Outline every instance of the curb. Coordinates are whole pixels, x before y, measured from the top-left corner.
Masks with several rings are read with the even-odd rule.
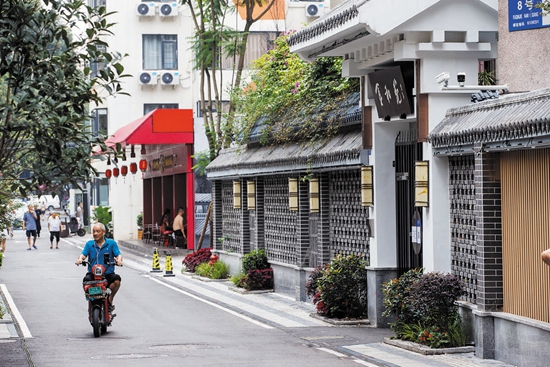
[[[449,354],[468,353],[475,352],[475,347],[471,346],[460,347],[446,348],[432,348],[418,344],[413,342],[394,339],[384,338],[384,343],[407,350],[424,355],[436,355]]]
[[[354,319],[356,320],[350,319],[336,319],[325,317],[316,313],[310,313],[310,317],[335,325],[339,325],[346,326],[350,325],[357,326],[370,326],[370,321],[367,319]]]
[[[241,288],[234,286],[228,286],[229,289],[235,292],[242,294],[258,294],[269,293],[273,293],[274,291],[273,289],[263,290],[250,290],[250,291],[243,288]]]

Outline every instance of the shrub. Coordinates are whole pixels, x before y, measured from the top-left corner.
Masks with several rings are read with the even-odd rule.
[[[455,301],[463,294],[463,283],[457,276],[450,274],[445,274],[434,272],[423,274],[423,269],[414,269],[404,274],[400,278],[392,280],[382,286],[384,297],[383,303],[386,309],[382,315],[387,316],[396,316],[396,321],[390,325],[399,339],[414,341],[434,348],[462,346],[466,344],[466,337]]]
[[[368,261],[361,256],[351,255],[346,256],[342,255],[338,255],[328,264],[318,268],[309,276],[308,295],[313,294],[313,302],[316,306],[318,314],[333,318],[361,318],[367,316],[367,271]]]
[[[326,272],[327,264],[316,267],[309,276],[308,280],[306,283],[306,294],[311,297],[314,297],[318,292],[317,282],[320,277]]]
[[[244,273],[240,273],[236,275],[235,275],[230,278],[230,281],[238,287],[247,289],[246,288],[246,282],[245,284],[246,278],[246,274]]]
[[[216,263],[210,264],[208,262],[204,262],[200,264],[195,267],[195,273],[200,276],[207,277],[213,279],[226,279],[229,274],[229,266],[225,263],[221,261],[217,261]]]
[[[231,278],[231,281],[238,287],[248,290],[256,290],[273,289],[273,271],[269,266],[268,260],[263,249],[259,249],[250,252],[243,257],[242,264],[242,273]]]
[[[405,324],[416,324],[419,320],[415,317],[414,312],[411,307],[406,301],[413,283],[417,281],[423,274],[423,269],[419,268],[420,269],[412,269],[397,279],[390,280],[381,287],[384,295],[383,304],[386,308],[382,315],[387,316],[395,316],[397,321],[392,324],[392,330],[396,331],[395,327],[402,323]]]
[[[242,262],[242,268],[244,273],[247,273],[252,270],[260,270],[269,268],[268,260],[263,249],[257,249],[259,250],[254,250],[244,256]]]
[[[247,273],[244,281],[246,285],[246,290],[254,290],[273,289],[273,269],[268,268],[266,269],[255,269],[251,270]]]
[[[463,284],[459,277],[451,274],[444,274],[435,272],[422,275],[418,281],[412,284],[407,300],[415,315],[426,327],[446,327],[458,314],[458,308],[455,303],[464,291]]]
[[[203,248],[187,255],[182,262],[188,272],[195,272],[196,266],[202,263],[209,261],[211,254],[211,248]]]

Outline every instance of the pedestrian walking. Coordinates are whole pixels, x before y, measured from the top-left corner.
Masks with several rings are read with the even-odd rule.
[[[50,233],[50,249],[53,249],[53,243],[54,237],[56,240],[56,249],[59,249],[60,234],[61,228],[61,222],[57,212],[53,211],[48,219],[48,229]]]
[[[35,204],[34,207],[34,211],[36,215],[36,232],[38,237],[40,237],[41,227],[41,222],[42,214],[44,214],[44,212],[40,209],[38,208],[38,204]]]
[[[84,214],[83,210],[83,206],[82,202],[78,202],[76,212],[76,216],[81,224],[84,225],[84,221],[83,214]]]
[[[36,243],[37,235],[36,228],[37,230],[37,223],[38,219],[35,212],[32,204],[28,204],[28,211],[24,213],[23,220],[23,229],[25,229],[28,243],[28,250],[32,250],[32,248],[37,249]],[[31,236],[33,237],[32,246],[31,245]]]

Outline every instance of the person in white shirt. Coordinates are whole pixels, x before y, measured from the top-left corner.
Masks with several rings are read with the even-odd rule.
[[[48,220],[48,229],[50,233],[50,249],[54,248],[53,247],[53,240],[55,237],[56,241],[56,249],[59,249],[58,245],[60,240],[61,222],[57,212],[53,211],[52,211],[51,215]]]

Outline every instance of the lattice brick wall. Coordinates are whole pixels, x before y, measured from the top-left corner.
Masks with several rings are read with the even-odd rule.
[[[464,282],[466,287],[466,294],[460,299],[472,303],[476,304],[476,294],[477,282],[476,263],[477,259],[476,246],[476,225],[475,208],[476,202],[474,180],[474,155],[470,156],[463,156],[449,157],[449,192],[451,208],[451,216],[450,220],[451,232],[451,265],[452,273],[459,276]]]
[[[241,214],[240,209],[234,209],[233,204],[233,182],[230,180],[224,180],[222,183],[222,207],[223,216],[222,220],[223,232],[223,239],[221,243],[221,250],[234,252],[242,254],[243,248],[241,241]],[[214,241],[218,241],[220,240],[214,237]],[[215,248],[220,248],[219,245]]]
[[[339,171],[330,172],[330,227],[331,231],[330,236],[330,249],[331,257],[338,254],[350,255],[348,254],[362,255],[370,260],[369,244],[368,221],[368,207],[361,206],[361,186],[360,169],[355,170]]]
[[[269,260],[295,265],[297,261],[297,245],[298,211],[289,211],[288,186],[288,177],[284,176],[265,177],[264,189],[265,231],[265,250]]]

